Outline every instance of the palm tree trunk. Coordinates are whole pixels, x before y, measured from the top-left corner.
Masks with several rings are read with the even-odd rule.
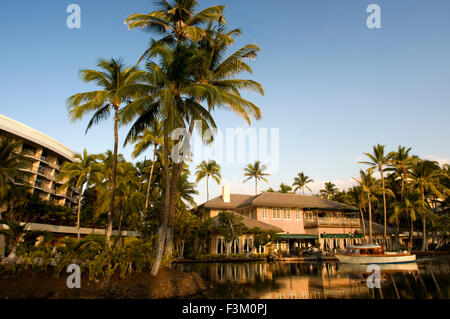
[[[410,222],[410,243],[408,251],[412,251],[413,247],[413,235],[414,229],[412,216],[411,215]]]
[[[365,223],[363,211],[361,207],[360,208],[360,212],[362,225],[363,231],[363,237],[365,243],[366,235]]]
[[[119,241],[122,246],[123,246],[122,228],[123,212],[123,211],[122,209],[120,214],[119,221],[118,229]]]
[[[384,226],[383,241],[384,245],[386,245],[387,231],[387,213],[386,200],[385,183],[382,169],[380,167],[380,173],[382,181],[383,195],[384,213]]]
[[[395,221],[395,233],[394,246],[394,250],[398,250],[400,246],[399,237],[400,225],[400,221],[398,217],[397,217]]]
[[[157,146],[156,144],[154,148],[153,159],[151,169],[148,182],[147,189],[145,205],[145,210],[146,212],[149,204],[149,199],[151,186],[151,182],[154,169],[155,160],[156,156]]]
[[[425,207],[423,207],[422,217],[423,227],[423,238],[422,251],[427,251],[428,249],[427,239],[426,228],[426,222]],[[422,187],[421,189],[423,205],[425,205],[425,201],[424,188]]]
[[[80,220],[81,204],[81,193],[78,199],[77,216],[77,239],[80,240]]]
[[[368,192],[368,197],[369,213],[369,243],[372,244],[372,213],[371,204],[370,195]]]
[[[257,195],[257,180],[255,177],[255,195]]]
[[[207,175],[206,183],[207,197],[207,201],[209,201],[209,188],[208,184],[209,180],[209,175]]]
[[[164,152],[164,162],[165,188],[165,194],[164,209],[163,222],[158,231],[158,242],[156,254],[154,264],[153,262],[151,273],[153,276],[157,276],[161,264],[162,258],[164,251],[164,247],[166,239],[167,227],[169,217],[170,193],[170,185],[169,162],[169,146],[168,129],[165,125],[163,132],[164,138],[164,146],[163,144]]]
[[[116,179],[117,164],[118,148],[118,111],[119,105],[115,105],[114,130],[114,142],[113,163],[112,172],[111,191],[111,195],[110,208],[108,214],[106,234],[106,238],[108,243],[110,243],[112,233],[113,223],[113,218],[115,210],[115,201]]]

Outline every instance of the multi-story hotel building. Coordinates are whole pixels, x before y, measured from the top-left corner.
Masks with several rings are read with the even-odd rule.
[[[58,175],[62,165],[66,161],[73,161],[75,153],[61,143],[38,131],[21,123],[0,114],[0,140],[6,137],[15,140],[21,140],[21,147],[15,151],[21,153],[27,160],[27,165],[21,169],[24,173],[22,178],[16,181],[18,184],[25,183],[31,186],[30,190],[42,199],[47,200],[55,204],[76,208],[77,204],[77,200],[80,195],[80,190],[73,187],[66,188],[62,187],[64,181],[58,179]]]

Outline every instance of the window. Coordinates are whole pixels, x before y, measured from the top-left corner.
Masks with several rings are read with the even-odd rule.
[[[306,215],[306,219],[308,220],[312,220],[313,218],[313,213],[311,212],[307,212]]]
[[[41,155],[41,159],[42,161],[46,161],[48,160],[47,153],[45,150],[43,150]]]
[[[298,209],[297,208],[295,212],[296,216],[295,214],[296,217],[296,220],[301,220],[301,211]]]
[[[262,213],[262,218],[264,219],[268,219],[268,208],[263,208]]]
[[[284,219],[286,219],[290,220],[291,218],[291,214],[290,209],[284,209]]]
[[[277,208],[274,208],[272,212],[272,217],[274,220],[278,220],[281,219],[281,210]]]

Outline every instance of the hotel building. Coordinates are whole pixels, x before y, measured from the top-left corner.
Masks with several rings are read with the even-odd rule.
[[[80,195],[80,190],[73,187],[63,188],[64,181],[58,179],[58,175],[62,165],[66,161],[73,161],[75,153],[61,143],[38,131],[21,123],[0,114],[0,139],[7,138],[14,140],[20,140],[22,143],[20,149],[15,150],[26,158],[27,165],[20,169],[25,173],[21,179],[16,181],[17,185],[24,184],[31,186],[30,191],[34,194],[38,195],[41,199],[50,201],[52,203],[76,209],[77,204],[77,200]]]
[[[242,221],[249,229],[257,227],[278,232],[277,239],[273,244],[274,251],[281,250],[288,252],[312,246],[319,246],[321,250],[342,249],[348,245],[356,244],[363,242],[362,230],[358,210],[353,207],[315,196],[310,196],[265,192],[254,196],[241,194],[230,194],[229,188],[225,186],[222,191],[222,195],[202,204],[198,208],[207,210],[209,215],[214,221],[221,211],[230,211],[243,217]],[[246,235],[231,244],[231,253],[246,253],[251,251],[251,235]],[[218,235],[211,238],[210,253],[224,253],[225,246],[223,237]]]

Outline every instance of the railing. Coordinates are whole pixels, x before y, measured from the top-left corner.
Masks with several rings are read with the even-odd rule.
[[[307,228],[321,227],[332,226],[352,226],[359,227],[360,225],[360,220],[357,218],[317,218],[315,219],[307,219],[306,218],[304,227]]]

